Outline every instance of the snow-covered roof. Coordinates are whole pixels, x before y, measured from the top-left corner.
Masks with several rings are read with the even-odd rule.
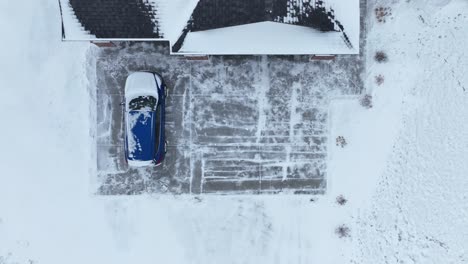
[[[267,51],[268,54],[310,54],[312,46],[314,53],[327,54],[332,50],[337,54],[349,53],[349,49],[343,40],[340,32],[329,32],[325,33],[312,28],[272,22],[260,22],[250,24],[210,30],[194,32],[189,33],[186,38],[185,43],[179,51],[181,53],[231,54],[263,54]],[[209,47],[205,43],[210,43]]]
[[[59,0],[61,5],[64,40],[135,40],[170,41],[171,52],[175,54],[355,54],[359,52],[359,0],[202,0],[119,0],[105,1],[83,0]]]

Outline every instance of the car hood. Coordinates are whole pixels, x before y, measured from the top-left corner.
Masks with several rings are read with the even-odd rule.
[[[129,160],[138,161],[149,161],[153,160],[155,149],[155,112],[145,111],[129,111],[127,115],[128,119],[127,126],[127,136],[128,158]]]
[[[145,72],[135,72],[128,76],[126,81],[125,90],[125,94],[128,99],[134,98],[138,96],[147,95],[155,96],[158,100],[158,91],[159,83],[157,83],[157,79],[153,73]]]

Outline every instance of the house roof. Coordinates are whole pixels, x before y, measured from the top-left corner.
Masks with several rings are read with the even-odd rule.
[[[355,54],[359,52],[359,0],[202,0],[59,0],[62,14],[64,40],[108,40],[112,39],[127,40],[161,40],[170,41],[172,53],[179,54]]]

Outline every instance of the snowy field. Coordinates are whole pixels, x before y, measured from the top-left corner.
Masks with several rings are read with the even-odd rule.
[[[334,100],[329,108],[330,129],[328,133],[327,186],[325,195],[243,195],[239,196],[179,195],[95,196],[97,134],[93,128],[97,119],[95,80],[90,78],[95,70],[95,62],[89,60],[97,50],[84,43],[61,43],[57,1],[0,1],[0,34],[9,38],[0,45],[0,86],[2,90],[0,139],[3,150],[0,155],[0,264],[125,263],[328,263],[333,264],[354,263],[410,263],[459,264],[468,263],[468,177],[468,94],[468,61],[464,48],[468,40],[468,4],[465,0],[401,1],[369,0],[367,21],[365,91],[372,96],[373,108],[366,109],[356,100]],[[377,22],[373,9],[380,6],[392,9],[384,22]],[[374,60],[375,51],[384,51],[389,61],[379,63]],[[348,143],[344,148],[335,146],[334,138],[342,135]],[[348,202],[341,207],[334,199],[342,194]],[[334,231],[340,226],[345,237],[340,238]]]
[[[361,77],[363,66],[359,56],[341,56],[333,62],[321,61],[309,62],[309,56],[284,57],[262,56],[233,56],[211,57],[209,61],[187,61],[181,57],[167,55],[168,46],[160,44],[139,44],[129,45],[123,42],[119,47],[106,49],[98,53],[96,65],[97,69],[97,159],[100,194],[128,194],[172,192],[177,193],[225,193],[293,192],[322,193],[326,190],[326,166],[328,131],[328,110],[331,99],[360,94],[362,85]],[[122,108],[119,104],[123,101],[125,79],[133,71],[149,70],[161,73],[169,88],[169,96],[167,100],[166,131],[168,146],[168,154],[162,167],[142,169],[128,168],[124,158],[124,142]]]

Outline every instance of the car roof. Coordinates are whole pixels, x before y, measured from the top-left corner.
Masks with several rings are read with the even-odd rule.
[[[127,123],[127,136],[128,160],[146,161],[152,161],[155,153],[155,111],[129,111],[127,115],[128,120]]]

